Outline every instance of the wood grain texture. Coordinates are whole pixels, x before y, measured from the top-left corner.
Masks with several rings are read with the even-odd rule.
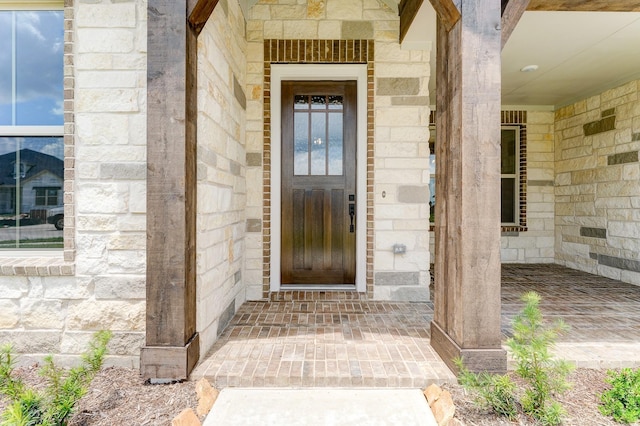
[[[460,11],[456,5],[452,0],[430,0],[431,3],[439,19],[445,27],[447,32],[451,30],[456,23],[460,20],[461,15]]]
[[[400,27],[400,31],[399,42],[402,43],[414,19],[424,0],[402,0],[399,5]]]
[[[150,213],[147,217],[147,288],[146,347],[181,348],[196,338],[195,237],[196,200],[195,187],[196,131],[196,77],[197,69],[196,34],[187,24],[185,1],[165,0],[148,0],[148,42],[149,50],[147,64],[147,208]],[[173,364],[163,367],[157,367],[155,371],[172,372],[181,364],[185,369],[189,363],[175,360],[175,356],[167,355]],[[159,366],[162,360],[154,355],[144,360]],[[171,354],[179,353],[172,349]]]
[[[509,0],[502,11],[501,26],[502,30],[501,43],[502,49],[504,47],[520,19],[526,10],[531,0]]]
[[[606,11],[629,12],[636,12],[640,11],[640,0],[531,0],[527,10],[538,11]]]
[[[435,261],[435,303],[434,322],[459,348],[492,351],[501,347],[500,322],[500,71],[501,31],[495,27],[501,16],[501,0],[467,0],[461,3],[461,19],[449,30],[440,19],[437,30],[436,156],[436,164]]]
[[[197,35],[199,34],[214,10],[219,0],[188,0],[187,9],[187,14],[189,22]]]
[[[355,193],[355,168],[356,128],[355,109],[356,89],[355,82],[282,82],[282,217],[281,284],[355,284],[355,233],[349,232],[348,211],[348,196]],[[328,129],[328,115],[340,114],[343,118],[344,161],[343,174],[339,175],[294,174],[294,129],[295,125],[294,110],[298,118],[306,120],[308,131],[305,138],[311,137],[312,117],[324,117],[326,129]],[[344,100],[344,110],[293,108],[294,95],[315,95],[342,95]]]

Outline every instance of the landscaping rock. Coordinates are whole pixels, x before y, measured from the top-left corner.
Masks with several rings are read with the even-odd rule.
[[[435,418],[439,426],[445,426],[449,425],[455,414],[455,406],[452,399],[451,394],[447,391],[443,391],[438,398],[434,403],[430,405]]]
[[[212,387],[206,378],[201,378],[196,384],[196,391],[198,398],[198,405],[196,411],[199,416],[203,416],[208,414],[217,398],[219,394],[219,391]]]
[[[439,386],[435,384],[430,384],[423,392],[423,393],[427,401],[430,406],[439,398],[442,392],[442,390]]]
[[[183,410],[180,414],[173,419],[170,426],[201,426],[201,422],[197,416],[191,408],[186,408],[188,409]]]

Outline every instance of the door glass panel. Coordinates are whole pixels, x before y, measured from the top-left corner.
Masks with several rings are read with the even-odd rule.
[[[295,95],[294,98],[294,108],[297,109],[308,109],[309,107],[309,102],[308,95]]]
[[[515,223],[515,178],[501,178],[501,222],[506,223]]]
[[[294,113],[294,175],[309,175],[309,116],[307,112]]]
[[[516,135],[514,129],[502,129],[501,134],[501,174],[516,174]]]
[[[344,147],[343,138],[343,117],[341,113],[332,113],[327,115],[329,120],[328,127],[329,136],[328,139],[328,152],[329,156],[328,161],[328,175],[343,175],[343,145]]]
[[[326,123],[327,119],[325,113],[319,114],[312,114],[311,133],[312,131],[311,138],[312,141],[311,146],[311,175],[326,175],[326,154],[327,138]]]
[[[343,97],[341,96],[335,95],[333,96],[329,96],[328,99],[328,108],[331,109],[342,109],[343,105]]]
[[[311,108],[314,109],[326,109],[326,96],[322,95],[315,95],[311,97]]]

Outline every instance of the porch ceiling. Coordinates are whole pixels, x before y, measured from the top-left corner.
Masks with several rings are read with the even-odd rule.
[[[502,51],[502,104],[512,106],[537,106],[560,107],[640,77],[640,26],[640,12],[598,12],[538,11],[528,10],[523,16]],[[431,60],[431,75],[435,77],[435,13],[429,1],[424,1],[403,42],[408,49],[431,44],[433,48]],[[521,72],[522,68],[529,65],[538,65],[538,70],[531,72]],[[435,100],[435,78],[431,78],[430,98]]]

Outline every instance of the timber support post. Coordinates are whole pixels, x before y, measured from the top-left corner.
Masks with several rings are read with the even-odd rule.
[[[197,32],[188,22],[188,0],[148,0],[147,125],[147,287],[146,342],[141,351],[141,375],[155,383],[187,379],[200,355],[199,336],[196,330],[196,181],[197,51]]]
[[[436,156],[437,163],[435,229],[435,310],[431,330],[431,344],[451,369],[455,369],[453,359],[460,356],[472,371],[506,372],[506,353],[501,346],[500,313],[501,262],[500,257],[500,123],[501,93],[501,0],[430,0],[438,15],[437,41]],[[453,7],[459,9],[459,19],[451,19]]]

